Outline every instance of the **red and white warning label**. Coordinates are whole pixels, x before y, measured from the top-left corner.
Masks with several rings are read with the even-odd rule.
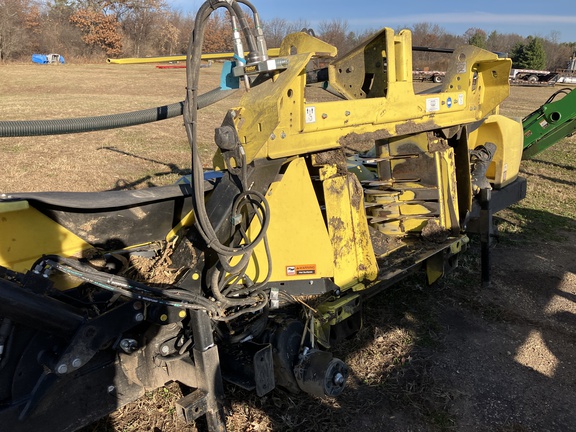
[[[307,275],[315,275],[316,273],[316,264],[309,264],[307,265],[302,265],[286,266],[286,275],[288,276]]]

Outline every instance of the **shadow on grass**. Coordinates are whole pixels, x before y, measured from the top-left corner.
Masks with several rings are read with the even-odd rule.
[[[150,174],[133,181],[127,181],[123,179],[117,180],[115,186],[109,190],[113,191],[122,190],[133,189],[145,184],[148,187],[159,186],[152,181],[152,179],[173,175],[178,175],[183,176],[192,174],[190,169],[183,169],[172,163],[168,163],[141,156],[118,149],[114,147],[103,147],[102,150],[112,151],[124,155],[165,166],[170,170]]]
[[[495,215],[495,218],[499,232],[498,236],[498,240],[506,244],[515,244],[539,242],[548,240],[555,241],[561,241],[565,240],[565,236],[562,231],[576,231],[576,219],[561,216],[545,211],[525,208],[518,206],[513,206],[508,209]]]
[[[576,167],[571,165],[566,165],[548,161],[537,159],[532,159],[531,158],[532,162],[536,162],[536,163],[550,166],[570,171],[576,171]]]

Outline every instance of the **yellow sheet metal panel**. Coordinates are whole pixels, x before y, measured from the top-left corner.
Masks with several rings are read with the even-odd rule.
[[[330,277],[334,276],[333,252],[328,233],[304,158],[299,158],[290,162],[282,178],[271,185],[266,195],[270,208],[270,223],[267,233],[272,259],[272,281],[286,281],[316,279],[323,277]],[[267,274],[268,268],[264,246],[261,242],[257,247],[247,270],[247,275],[256,281],[262,281]],[[248,232],[251,238],[255,237],[260,229],[260,223],[255,217]]]
[[[356,177],[349,172],[347,175],[325,178],[323,183],[326,212],[329,234],[333,249],[333,257],[335,269],[334,280],[337,285],[343,289],[350,288],[364,280],[373,280],[377,278],[378,268],[369,233],[364,204],[362,187]]]
[[[65,228],[32,207],[25,208],[17,211],[6,212],[5,210],[14,203],[0,203],[0,265],[16,271],[25,272],[40,256],[48,254],[56,254],[66,256],[81,255],[83,251],[93,248],[92,246]]]
[[[487,142],[493,142],[496,146],[496,152],[488,169],[486,175],[488,179],[497,188],[503,187],[515,180],[518,174],[523,150],[523,128],[522,123],[500,115],[491,115],[486,120],[479,128],[470,134],[469,142],[470,150]]]
[[[459,217],[458,200],[456,180],[456,168],[454,158],[454,152],[452,148],[446,148],[445,150],[434,152],[435,160],[437,165],[439,185],[439,201],[441,205],[440,212],[440,220],[441,226],[452,232],[455,235],[459,230]]]

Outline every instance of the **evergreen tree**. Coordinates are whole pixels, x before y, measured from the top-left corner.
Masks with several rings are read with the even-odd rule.
[[[472,45],[483,49],[487,49],[487,37],[486,32],[481,29],[475,28],[470,28],[465,34],[465,36],[469,45]]]
[[[514,67],[521,69],[532,69],[541,70],[546,68],[546,54],[541,39],[535,37],[529,36],[526,44],[518,43],[512,51],[511,56],[513,61]]]

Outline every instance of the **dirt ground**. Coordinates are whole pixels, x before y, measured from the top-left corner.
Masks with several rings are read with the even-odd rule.
[[[433,372],[441,386],[446,388],[451,396],[449,412],[455,417],[455,430],[556,431],[576,430],[576,415],[572,408],[576,399],[576,349],[576,234],[567,232],[567,242],[539,244],[537,248],[496,247],[493,252],[495,262],[493,280],[490,288],[471,293],[455,291],[452,302],[441,307],[439,316],[444,329],[443,350],[435,354],[432,360]]]

